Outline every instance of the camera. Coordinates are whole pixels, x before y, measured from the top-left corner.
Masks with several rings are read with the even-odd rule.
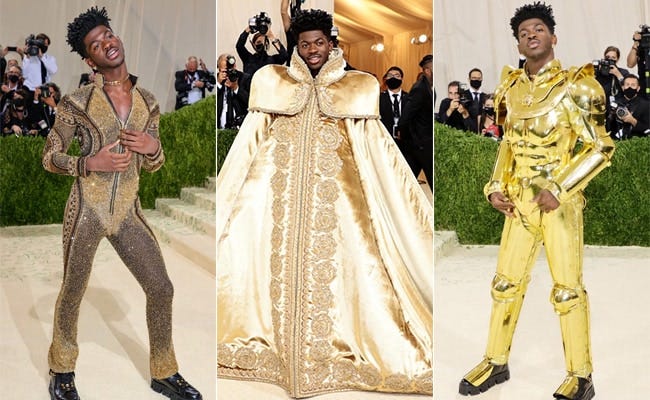
[[[473,98],[470,91],[467,87],[466,85],[462,84],[459,88],[459,101],[461,105],[467,109],[473,102]]]
[[[242,73],[234,68],[236,61],[235,57],[229,55],[226,59],[226,64],[227,72],[226,70],[227,77],[230,82],[236,82],[241,77]]]
[[[204,83],[204,88],[211,92],[213,91],[214,87],[214,85],[209,81],[209,77],[207,78],[202,78],[198,80]]]
[[[611,67],[616,65],[616,62],[614,60],[606,59],[603,59],[599,60],[594,60],[593,62],[594,68],[597,72],[599,74],[603,76],[609,76],[611,68]]]
[[[249,18],[249,26],[251,33],[258,32],[262,34],[266,34],[271,24],[271,20],[267,13],[263,11],[253,17]]]
[[[619,120],[623,120],[621,119],[630,112],[629,111],[626,106],[617,106],[617,107],[615,110],[616,115]]]
[[[639,42],[639,47],[645,49],[650,49],[650,26],[646,25],[641,25],[639,26],[640,30],[639,31],[641,35],[641,39]]]
[[[30,56],[38,56],[39,52],[39,50],[42,50],[45,46],[45,42],[41,39],[37,39],[34,34],[30,34],[25,41],[25,45],[27,46],[27,54]]]
[[[39,86],[40,92],[41,92],[40,97],[45,98],[47,98],[51,96],[51,94],[47,85],[41,85],[43,86]]]

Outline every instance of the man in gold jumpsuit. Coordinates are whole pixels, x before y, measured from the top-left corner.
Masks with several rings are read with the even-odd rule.
[[[202,400],[201,394],[180,376],[172,341],[172,306],[173,290],[159,246],[142,213],[138,196],[140,169],[153,173],[163,165],[165,157],[158,135],[160,108],[153,95],[138,85],[136,77],[128,73],[122,40],[111,30],[106,10],[94,7],[79,15],[68,27],[68,43],[98,74],[94,84],[87,85],[63,97],[58,106],[56,122],[48,136],[43,153],[43,166],[48,171],[75,177],[64,215],[63,230],[64,275],[54,312],[53,337],[48,356],[51,378],[49,390],[51,400],[79,400],[74,378],[74,371],[78,355],[77,330],[80,303],[88,284],[95,254],[100,242],[105,236],[146,293],[146,318],[149,331],[151,386],[153,390],[176,400]],[[74,138],[79,141],[81,156],[66,154]]]
[[[554,283],[549,299],[559,317],[564,347],[567,377],[553,395],[557,399],[590,400],[595,394],[591,376],[592,366],[589,333],[589,314],[587,293],[582,282],[583,221],[582,212],[585,202],[582,191],[591,179],[608,165],[615,148],[604,127],[605,95],[594,77],[592,65],[564,70],[554,56],[553,48],[557,40],[554,31],[555,24],[551,7],[537,2],[517,9],[510,23],[520,51],[527,59],[522,69],[505,68],[501,83],[496,92],[495,103],[499,122],[504,125],[504,138],[500,146],[491,179],[485,188],[485,193],[492,206],[506,215],[495,277],[492,282],[493,306],[485,358],[461,380],[458,391],[464,395],[481,393],[509,378],[508,358],[515,327],[530,277],[530,272],[543,243]],[[582,140],[582,147],[576,151],[577,140]]]

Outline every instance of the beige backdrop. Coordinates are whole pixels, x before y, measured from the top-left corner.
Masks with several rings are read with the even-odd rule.
[[[111,27],[123,40],[126,53],[126,61],[130,72],[139,76],[139,84],[155,93],[163,112],[173,111],[175,99],[174,71],[183,69],[188,56],[193,55],[203,58],[209,69],[214,69],[216,62],[215,35],[215,17],[216,4],[214,0],[105,0],[100,2],[89,0],[0,0],[0,42],[2,46],[23,45],[26,36],[30,34],[47,33],[52,42],[48,52],[56,57],[59,70],[52,80],[61,87],[63,93],[76,89],[81,73],[91,70],[76,53],[71,53],[66,41],[67,24],[79,14],[94,5],[105,6],[111,19]],[[17,53],[10,53],[7,57],[17,57]]]
[[[474,67],[482,68],[484,76],[482,91],[492,92],[498,83],[502,67],[508,64],[517,66],[519,56],[509,22],[516,8],[532,1],[520,0],[434,0],[434,51],[434,78],[437,94],[436,111],[441,99],[447,97],[447,83],[455,79],[467,83],[469,70]],[[553,6],[556,23],[556,34],[558,38],[555,54],[565,67],[584,64],[603,57],[604,49],[612,44],[620,48],[622,61],[617,65],[626,68],[625,58],[632,44],[632,35],[641,23],[650,23],[650,2],[646,0],[628,0],[616,2],[609,0],[545,0]]]

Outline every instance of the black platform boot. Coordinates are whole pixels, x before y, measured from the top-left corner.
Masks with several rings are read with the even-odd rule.
[[[564,381],[556,391],[553,396],[555,399],[576,400],[590,400],[595,396],[595,392],[591,375],[587,378],[580,377],[572,375],[568,375]]]
[[[202,400],[202,397],[198,390],[191,385],[178,373],[164,379],[152,379],[151,383],[151,387],[153,390],[166,396],[172,400]]]
[[[74,379],[75,375],[74,372],[62,373],[56,373],[50,370],[49,375],[50,373],[51,378],[49,386],[49,391],[51,400],[80,400],[75,384]]]
[[[492,364],[488,359],[484,359],[462,379],[459,385],[459,393],[462,395],[476,395],[486,391],[495,385],[507,381],[510,377],[509,369],[507,364],[500,365]]]

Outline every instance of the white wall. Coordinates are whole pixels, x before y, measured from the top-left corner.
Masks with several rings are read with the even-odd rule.
[[[94,5],[105,6],[111,19],[111,26],[124,42],[127,66],[130,72],[138,76],[140,84],[155,94],[164,112],[173,110],[175,100],[174,71],[183,69],[188,56],[193,55],[203,58],[209,69],[216,68],[215,24],[216,0],[106,0],[102,1],[84,0],[0,0],[0,44],[4,46],[23,45],[26,36],[42,32],[48,35],[52,42],[48,52],[56,57],[59,69],[53,80],[66,93],[77,87],[81,73],[88,72],[89,68],[76,53],[71,53],[70,48],[66,42],[67,26],[77,15]],[[15,57],[16,53],[10,53],[8,57]]]
[[[476,66],[482,70],[484,77],[482,91],[492,92],[498,83],[503,65],[517,66],[518,56],[515,39],[508,23],[517,8],[534,0],[434,0],[434,78],[437,95],[436,111],[441,100],[447,96],[447,84],[454,79],[467,83],[469,70]],[[555,33],[559,39],[554,53],[566,69],[572,65],[581,65],[603,57],[604,49],[610,45],[617,46],[621,51],[621,61],[617,65],[626,68],[625,58],[632,44],[632,35],[641,23],[650,24],[650,0],[626,0],[622,1],[600,0],[545,0],[553,7],[556,24]]]

